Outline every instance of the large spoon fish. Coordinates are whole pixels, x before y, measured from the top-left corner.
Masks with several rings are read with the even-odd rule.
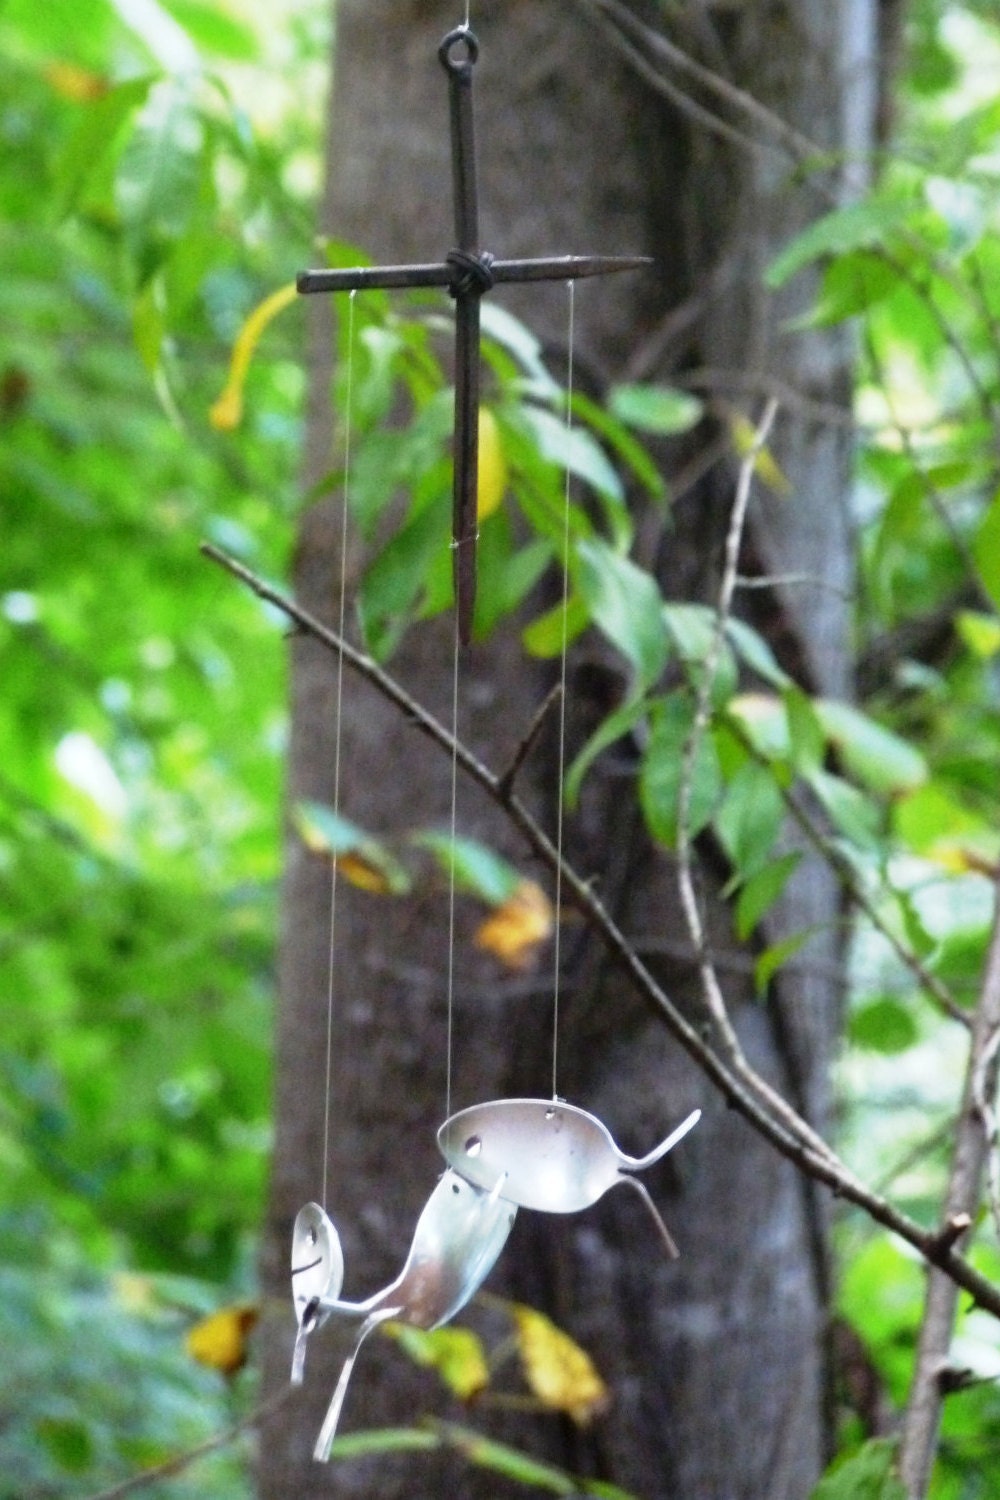
[[[504,1198],[522,1207],[553,1213],[572,1213],[588,1207],[619,1183],[626,1183],[639,1193],[651,1214],[669,1254],[676,1259],[678,1250],[645,1186],[634,1176],[664,1157],[697,1124],[702,1111],[695,1109],[648,1155],[635,1159],[620,1151],[604,1123],[588,1111],[560,1100],[523,1098],[494,1100],[474,1105],[451,1116],[438,1130],[438,1144],[450,1168],[481,1189],[501,1192]]]

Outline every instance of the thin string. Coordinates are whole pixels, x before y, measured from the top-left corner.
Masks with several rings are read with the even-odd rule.
[[[552,1095],[557,1099],[560,988],[561,970],[562,880],[563,830],[568,642],[570,517],[571,471],[567,460],[564,478],[564,502],[562,556],[563,584],[561,634],[557,787],[556,841],[557,859],[555,889],[552,1039]],[[572,428],[575,332],[575,281],[567,282],[568,298],[568,318],[565,422],[568,438]]]
[[[458,617],[456,609],[454,631],[452,699],[452,744],[450,803],[450,848],[448,905],[447,1006],[446,1083],[445,1119],[451,1115],[455,949],[456,937],[455,929],[457,804],[459,674],[459,634]]]
[[[355,291],[351,291],[348,302],[347,356],[344,425],[344,468],[342,488],[338,630],[340,638],[344,639],[346,612],[346,566],[351,472]],[[333,1032],[335,986],[335,948],[339,859],[334,850],[332,863],[330,900],[324,1119],[321,1204],[325,1207],[327,1200],[329,1145],[331,1114]],[[342,714],[344,661],[342,652],[338,656],[336,688],[333,807],[335,815],[339,815],[342,736]]]

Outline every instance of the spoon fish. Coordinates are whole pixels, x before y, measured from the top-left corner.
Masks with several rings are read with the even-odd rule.
[[[319,1462],[328,1460],[353,1366],[363,1342],[379,1324],[392,1318],[430,1331],[448,1322],[468,1302],[493,1267],[507,1239],[516,1215],[516,1205],[502,1196],[503,1176],[487,1191],[448,1168],[437,1183],[418,1219],[408,1256],[398,1277],[385,1288],[362,1302],[341,1301],[339,1295],[344,1267],[335,1228],[316,1204],[300,1210],[293,1236],[293,1298],[298,1312],[301,1296],[309,1294],[299,1313],[299,1332],[293,1364],[293,1380],[301,1381],[306,1337],[330,1317],[357,1324],[354,1341],[342,1368],[313,1455]],[[312,1230],[317,1230],[317,1241],[309,1242]],[[329,1227],[316,1219],[317,1212]]]
[[[451,1116],[438,1130],[438,1144],[450,1168],[484,1191],[498,1190],[517,1206],[553,1213],[572,1213],[588,1207],[619,1183],[626,1183],[641,1195],[672,1258],[678,1250],[647,1190],[635,1175],[664,1157],[698,1122],[702,1111],[694,1109],[651,1153],[636,1159],[621,1152],[604,1123],[588,1111],[560,1100],[523,1098],[494,1100],[474,1105]]]

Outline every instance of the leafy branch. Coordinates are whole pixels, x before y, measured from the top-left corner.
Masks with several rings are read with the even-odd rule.
[[[770,1111],[686,1019],[628,941],[590,885],[559,852],[522,801],[463,743],[372,659],[231,556],[207,542],[201,552],[250,588],[258,597],[277,608],[302,631],[338,655],[449,757],[454,755],[457,766],[503,810],[537,856],[553,872],[561,869],[562,889],[604,944],[611,958],[723,1097],[757,1132],[804,1173],[827,1186],[836,1195],[864,1210],[872,1219],[903,1238],[957,1286],[969,1292],[976,1303],[1000,1320],[1000,1289],[955,1250],[956,1228],[949,1220],[928,1231],[858,1179],[828,1147],[822,1152],[808,1142],[812,1128],[797,1116],[794,1131]]]

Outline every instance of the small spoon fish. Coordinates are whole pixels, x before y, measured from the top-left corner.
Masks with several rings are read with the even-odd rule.
[[[590,1206],[618,1183],[627,1183],[641,1195],[656,1224],[669,1254],[676,1259],[679,1251],[644,1185],[633,1174],[648,1168],[670,1151],[697,1123],[702,1112],[696,1109],[648,1155],[633,1159],[619,1150],[606,1126],[593,1114],[560,1100],[532,1099],[499,1099],[472,1106],[451,1116],[438,1130],[438,1145],[450,1167],[482,1190],[497,1190],[518,1206],[554,1213],[572,1213]]]
[[[293,1227],[291,1265],[293,1302],[298,1322],[298,1329],[292,1361],[291,1380],[294,1385],[302,1384],[307,1336],[325,1321],[325,1315],[320,1316],[317,1300],[328,1299],[334,1301],[339,1297],[344,1277],[344,1257],[338,1232],[326,1213],[318,1204],[311,1202],[299,1210]]]
[[[335,1251],[326,1257],[333,1272],[325,1290],[317,1288],[325,1265],[315,1264],[317,1245],[307,1243],[310,1229],[324,1229],[315,1222],[316,1205],[306,1205],[295,1224],[302,1220],[301,1247],[308,1252],[304,1260],[293,1260],[293,1295],[298,1309],[299,1292],[308,1286],[312,1296],[302,1309],[293,1372],[301,1381],[305,1338],[331,1315],[360,1325],[343,1367],[313,1453],[318,1461],[328,1460],[353,1366],[362,1343],[378,1324],[393,1318],[424,1329],[434,1329],[449,1321],[471,1298],[494,1265],[508,1237],[516,1215],[516,1206],[501,1196],[503,1176],[487,1191],[449,1169],[441,1177],[418,1219],[410,1250],[401,1272],[389,1286],[359,1304],[339,1300],[339,1284]],[[322,1215],[335,1238],[333,1224]]]

